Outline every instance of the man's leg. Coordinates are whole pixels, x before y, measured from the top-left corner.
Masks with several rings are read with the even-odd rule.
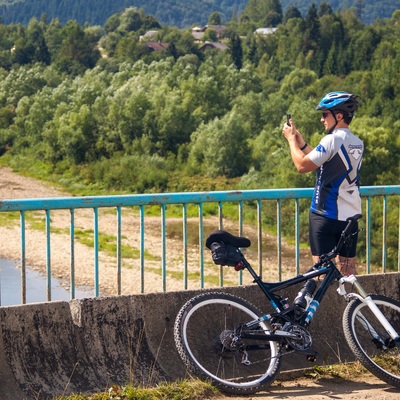
[[[356,257],[350,257],[350,258],[342,256],[337,256],[336,259],[337,266],[340,271],[344,276],[352,275],[357,275],[356,262]]]

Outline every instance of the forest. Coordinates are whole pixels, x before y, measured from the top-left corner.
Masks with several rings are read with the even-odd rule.
[[[195,1],[179,0],[34,0],[0,0],[0,18],[5,23],[20,23],[27,25],[32,17],[41,18],[42,14],[46,14],[49,19],[58,18],[63,24],[72,19],[82,25],[86,23],[90,25],[103,25],[110,16],[132,6],[143,10],[157,19],[161,25],[165,25],[186,28],[191,27],[195,24],[205,25],[209,15],[214,12],[218,12],[225,23],[241,14],[250,0],[199,0]],[[335,13],[346,8],[356,10],[361,6],[358,16],[363,23],[369,24],[379,18],[390,18],[393,12],[400,7],[400,0],[329,0],[327,2]],[[304,18],[310,6],[314,3],[317,8],[323,0],[282,0],[281,5],[284,12],[291,6],[295,6],[300,12]]]
[[[324,133],[319,114],[315,108],[322,96],[329,91],[342,90],[358,94],[363,102],[351,125],[352,130],[364,141],[365,152],[361,174],[361,185],[399,185],[400,171],[400,9],[389,18],[369,25],[363,24],[351,9],[334,12],[327,2],[310,6],[304,19],[294,5],[283,14],[280,1],[250,1],[239,20],[229,22],[218,39],[212,29],[205,32],[203,40],[219,40],[227,45],[226,50],[210,49],[202,51],[189,29],[163,26],[152,16],[135,8],[129,8],[110,17],[103,26],[81,26],[73,19],[62,25],[59,20],[31,19],[27,27],[20,24],[0,24],[0,164],[61,184],[78,195],[129,193],[257,189],[262,188],[313,187],[315,174],[299,174],[293,166],[287,144],[281,133],[285,114],[290,111],[299,130],[311,145],[316,145]],[[261,19],[280,20],[274,33],[254,34]],[[154,42],[168,44],[157,52],[139,38],[150,30],[157,30]],[[389,229],[395,232],[398,225],[398,205],[389,209]],[[220,23],[220,14],[212,13],[207,21],[211,25]],[[394,262],[398,243],[391,243],[389,258]],[[374,210],[378,223],[381,208]]]

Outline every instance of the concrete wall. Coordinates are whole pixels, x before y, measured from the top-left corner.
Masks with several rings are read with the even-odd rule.
[[[88,392],[103,391],[112,384],[133,384],[152,385],[165,380],[174,380],[185,376],[185,370],[175,348],[173,336],[173,324],[179,309],[185,301],[200,291],[181,292],[113,297],[36,304],[12,307],[0,307],[0,396],[1,400],[44,399],[73,392]],[[341,316],[346,304],[342,297],[337,296],[335,284],[329,291],[321,305],[310,330],[313,334],[314,344],[320,355],[316,362],[320,365],[352,360],[342,332]],[[400,273],[379,275],[363,276],[359,279],[368,292],[385,294],[400,300]],[[220,289],[245,298],[265,312],[272,310],[256,285],[252,286]],[[303,355],[284,355],[282,371],[310,366]]]

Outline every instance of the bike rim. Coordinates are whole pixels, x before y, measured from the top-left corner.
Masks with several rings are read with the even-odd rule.
[[[352,320],[352,324],[355,335],[355,339],[361,351],[369,362],[373,363],[375,367],[383,373],[388,375],[397,381],[400,377],[400,355],[399,350],[366,304],[360,303],[356,308]],[[391,323],[398,333],[400,329],[400,307],[382,300],[374,300],[375,304],[378,306],[385,316]],[[366,318],[375,331],[383,338],[387,346],[383,347],[377,340],[373,338],[374,334],[368,330],[363,322]]]
[[[258,315],[245,306],[227,299],[210,299],[193,306],[188,312],[182,328],[186,333],[183,337],[185,346],[190,356],[194,361],[199,370],[216,381],[224,384],[228,384],[233,387],[239,387],[241,388],[257,386],[269,376],[273,374],[275,370],[275,364],[272,360],[279,357],[279,347],[276,342],[270,341],[265,341],[265,345],[269,347],[268,359],[259,361],[263,365],[268,364],[268,368],[257,376],[250,376],[246,378],[243,376],[234,376],[225,371],[223,372],[228,375],[222,379],[221,375],[222,365],[218,365],[217,371],[213,372],[209,368],[205,368],[202,363],[198,361],[199,355],[197,352],[195,355],[191,345],[188,341],[188,332],[190,329],[189,324],[193,324],[192,317],[197,310],[206,307],[212,309],[216,307],[217,303],[219,306],[234,307],[248,318],[244,322],[250,320],[257,319]],[[264,331],[270,331],[265,323],[260,321],[260,325]],[[239,370],[246,370],[246,368],[240,365],[236,365]],[[219,363],[224,364],[226,360],[223,359],[223,354]],[[212,321],[218,321],[215,315],[212,315]],[[227,352],[224,357],[233,356]],[[235,382],[237,378],[241,382]],[[215,331],[218,332],[217,328]]]

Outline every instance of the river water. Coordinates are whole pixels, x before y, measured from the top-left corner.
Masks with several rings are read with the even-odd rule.
[[[18,263],[0,258],[0,306],[8,306],[21,304],[21,269],[17,267]],[[47,301],[47,279],[45,274],[33,270],[28,267],[26,269],[26,303],[44,302]],[[70,294],[68,290],[62,286],[60,281],[52,276],[51,281],[51,292],[52,300],[62,300],[66,301],[70,300]],[[93,289],[89,288],[83,288],[75,287],[75,298],[93,297]]]

